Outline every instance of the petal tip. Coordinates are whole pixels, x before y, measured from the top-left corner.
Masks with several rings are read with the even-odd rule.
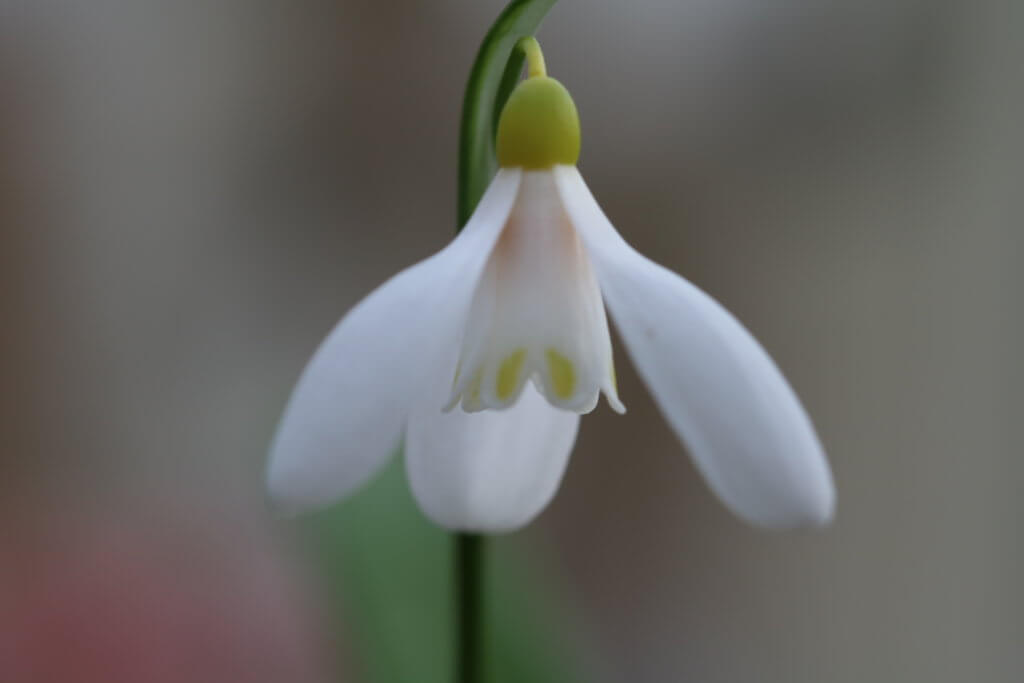
[[[314,507],[308,503],[300,492],[301,487],[296,477],[280,464],[285,460],[276,453],[272,453],[265,478],[265,492],[268,506],[277,517],[288,519],[296,517]]]
[[[512,533],[528,525],[540,514],[541,510],[528,518],[518,519],[513,522],[507,520],[489,519],[486,514],[467,512],[465,519],[456,519],[449,517],[435,514],[430,508],[421,505],[421,510],[428,519],[435,524],[454,533],[466,533],[496,535]]]
[[[758,514],[747,514],[739,513],[741,517],[758,526],[776,530],[809,529],[821,529],[830,525],[835,516],[836,502],[835,488],[829,475],[823,481],[819,480],[800,491],[791,492],[785,505],[778,508],[762,511]]]
[[[826,490],[808,517],[808,526],[816,528],[823,528],[829,526],[834,519],[836,508],[836,496],[834,486],[830,482]]]
[[[815,528],[823,528],[829,525],[834,519],[836,507],[836,494],[834,482],[824,454],[819,450],[818,467],[818,476],[807,486],[807,490],[801,498],[803,515],[801,526]]]
[[[423,513],[434,523],[449,530],[491,533],[509,533],[527,525],[541,513],[557,491],[576,437],[579,415],[552,407],[531,385],[518,402],[506,410],[471,413],[459,410],[439,415],[432,400],[424,403],[410,415],[405,442],[405,467],[411,491]]]
[[[329,505],[348,493],[348,489],[338,486],[337,477],[324,470],[316,457],[310,457],[309,448],[285,440],[280,433],[271,447],[264,479],[265,495],[269,507],[278,517],[289,519]]]
[[[627,410],[625,406],[619,398],[618,396],[605,390],[606,400],[610,408],[616,413],[620,415],[626,414]]]

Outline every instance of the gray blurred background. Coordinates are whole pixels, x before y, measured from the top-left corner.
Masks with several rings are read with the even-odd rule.
[[[656,0],[562,0],[539,32],[550,72],[573,92],[583,125],[582,172],[612,221],[635,246],[709,291],[745,322],[775,357],[806,403],[830,455],[840,496],[835,524],[823,531],[772,534],[741,525],[707,491],[617,346],[621,395],[630,412],[620,419],[603,406],[586,419],[563,486],[548,511],[518,538],[571,608],[597,681],[1019,682],[1022,639],[1021,465],[1024,190],[1024,5],[1016,2]],[[264,507],[262,484],[264,449],[296,376],[322,336],[351,305],[395,271],[441,248],[453,232],[456,134],[465,78],[483,34],[504,3],[462,0],[291,2],[23,2],[0,1],[0,604],[0,681],[89,680],[90,653],[115,643],[125,659],[110,680],[343,681],[359,652],[337,651],[300,539]],[[187,676],[158,645],[179,638],[203,652]],[[151,626],[151,613],[176,615]]]

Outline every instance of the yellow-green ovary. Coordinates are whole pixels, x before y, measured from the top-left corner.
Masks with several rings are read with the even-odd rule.
[[[574,393],[576,382],[576,375],[574,367],[570,360],[556,350],[549,348],[545,352],[553,391],[558,398],[565,400],[570,398]]]
[[[546,169],[558,164],[574,165],[577,161],[580,151],[580,128],[578,114],[571,96],[562,84],[550,77],[532,77],[523,81],[513,90],[499,118],[496,140],[496,154],[501,167],[522,167],[528,169]]]

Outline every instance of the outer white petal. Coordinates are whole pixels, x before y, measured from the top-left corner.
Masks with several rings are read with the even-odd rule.
[[[284,508],[293,511],[332,502],[366,483],[396,448],[413,403],[428,393],[428,380],[434,377],[437,363],[458,348],[467,311],[479,276],[512,208],[521,177],[519,170],[500,170],[462,233],[442,251],[391,278],[354,307],[326,338],[302,374],[282,418],[271,451],[267,482],[272,498]]]
[[[552,407],[532,384],[528,384],[515,404],[507,409],[468,413],[460,409],[442,413],[443,395],[417,406],[410,417],[405,444],[406,465],[411,488],[422,509],[437,524],[453,529],[484,532],[510,531],[526,525],[546,506],[558,488],[576,437],[579,420],[578,414]]]
[[[826,523],[833,516],[835,496],[830,470],[810,420],[790,386],[762,347],[729,312],[686,280],[640,255],[621,238],[598,206],[576,169],[562,166],[556,172],[563,200],[594,261],[605,300],[637,367],[671,426],[684,442],[711,487],[728,506],[746,520],[773,528]]]

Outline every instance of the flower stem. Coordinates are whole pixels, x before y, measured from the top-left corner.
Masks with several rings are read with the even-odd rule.
[[[455,589],[456,601],[457,654],[456,669],[456,683],[480,683],[483,679],[481,667],[483,644],[483,570],[484,540],[483,535],[460,533],[455,535],[454,544],[456,585]]]
[[[532,36],[527,36],[520,39],[517,43],[516,47],[524,53],[527,63],[527,69],[528,77],[543,77],[547,75],[545,61],[538,41]]]

